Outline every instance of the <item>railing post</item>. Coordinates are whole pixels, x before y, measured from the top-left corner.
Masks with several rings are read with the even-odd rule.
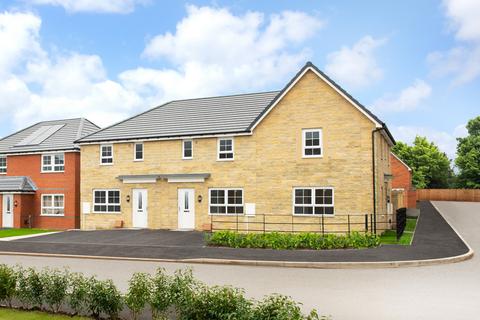
[[[266,230],[265,222],[266,224],[265,218],[265,214],[263,214],[263,234],[265,234],[265,230],[266,232],[265,228]]]
[[[324,224],[324,217],[323,213],[321,217],[322,223],[322,235],[323,237],[325,233]]]
[[[372,232],[374,232],[374,227],[373,214],[370,214],[370,225],[371,223],[370,230]]]
[[[350,224],[350,215],[349,214],[347,215],[348,221],[348,233],[350,236],[351,231]]]
[[[368,214],[365,214],[365,233],[369,232],[368,231]]]

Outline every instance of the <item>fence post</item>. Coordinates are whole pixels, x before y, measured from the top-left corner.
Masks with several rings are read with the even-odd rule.
[[[371,223],[370,230],[372,232],[374,232],[374,227],[373,214],[370,214],[370,225]]]
[[[263,234],[265,234],[265,222],[266,224],[265,218],[265,214],[263,214]]]
[[[365,214],[365,233],[369,232],[368,231],[368,214]]]
[[[322,217],[321,221],[322,219],[322,235],[323,237],[325,233],[324,226],[324,216],[322,213],[321,219]]]
[[[349,214],[347,215],[348,221],[348,233],[350,236],[351,231],[350,224],[350,215]]]

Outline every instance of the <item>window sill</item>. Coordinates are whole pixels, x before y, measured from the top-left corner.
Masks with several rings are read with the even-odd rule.
[[[234,214],[216,213],[208,213],[209,216],[227,216],[227,217],[229,216],[234,217],[239,216],[243,216],[246,214],[242,213]],[[251,214],[250,216],[252,216]]]
[[[234,161],[233,157],[232,159],[218,159],[217,157],[217,162],[225,162]]]
[[[65,217],[64,213],[63,215],[62,215],[46,214],[40,214],[41,217]]]
[[[65,171],[41,171],[42,174],[46,174],[57,173],[65,173]]]
[[[304,155],[301,157],[305,159],[314,158],[323,158],[323,155],[316,155],[312,156],[308,155]]]
[[[6,175],[8,173],[4,172],[1,172],[0,175]]]
[[[335,214],[297,214],[293,213],[292,215],[296,217],[323,217],[321,216],[326,217],[335,217]]]
[[[100,166],[113,166],[113,163],[100,163]]]
[[[182,157],[182,160],[193,160],[193,157]]]
[[[106,215],[104,214],[113,215],[120,215],[123,213],[119,212],[92,212],[92,214],[99,214]]]

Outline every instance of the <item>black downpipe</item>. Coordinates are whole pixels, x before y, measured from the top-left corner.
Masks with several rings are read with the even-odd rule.
[[[377,225],[376,220],[377,213],[376,206],[377,201],[376,196],[376,174],[375,153],[375,142],[374,137],[375,139],[375,133],[380,131],[384,129],[382,128],[377,128],[374,130],[372,130],[372,172],[373,192],[373,232],[376,234]]]

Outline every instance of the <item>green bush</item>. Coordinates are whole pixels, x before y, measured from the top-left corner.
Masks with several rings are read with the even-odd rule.
[[[152,281],[150,275],[143,273],[135,273],[132,277],[129,282],[129,288],[127,293],[125,297],[125,302],[128,307],[131,311],[132,315],[132,319],[137,320],[139,315],[143,311],[150,300],[150,295],[152,291]]]
[[[171,288],[172,279],[173,278],[166,274],[164,269],[159,268],[156,273],[152,280],[152,284],[150,296],[150,305],[152,312],[152,319],[167,319],[167,313],[173,302],[173,296]]]
[[[174,275],[171,281],[170,286],[170,292],[173,305],[177,314],[180,319],[192,319],[187,316],[193,311],[191,311],[194,307],[195,300],[195,296],[202,284],[193,277],[193,273],[191,269],[187,269],[183,270],[177,270]]]
[[[227,319],[246,320],[250,319],[252,308],[252,302],[245,298],[243,290],[226,286],[219,286],[211,287],[203,286],[194,297],[195,297],[193,305],[185,319],[193,319],[218,320]]]
[[[6,303],[11,308],[11,301],[15,294],[16,285],[17,279],[17,275],[13,269],[4,264],[0,264],[0,303]]]
[[[19,266],[16,271],[17,279],[16,291],[15,295],[18,300],[22,303],[24,308],[29,309],[42,307],[43,287],[40,275],[32,268],[25,269]]]
[[[60,309],[65,301],[67,296],[67,291],[69,284],[69,274],[66,270],[62,271],[56,269],[52,270],[46,268],[40,275],[40,279],[42,286],[43,297],[43,301],[54,313],[58,313]]]
[[[90,278],[89,283],[87,302],[88,308],[94,318],[99,319],[102,314],[106,314],[112,319],[117,319],[119,313],[123,307],[123,301],[122,297],[120,293],[111,280],[99,280],[95,278]]]
[[[229,231],[219,231],[211,234],[207,235],[207,243],[212,246],[221,246],[239,248],[259,248],[282,249],[313,249],[317,250],[332,249],[357,248],[364,248],[375,247],[379,245],[380,241],[377,235],[369,233],[363,234],[356,232],[346,235],[327,234],[323,235],[315,233],[279,233],[275,232],[267,233],[240,233]]]
[[[70,274],[69,281],[68,299],[67,299],[69,307],[71,308],[75,315],[80,314],[86,312],[88,295],[89,291],[90,279],[86,278],[83,274],[79,273]]]
[[[252,318],[256,320],[301,320],[305,319],[310,320],[314,320],[319,319],[317,312],[314,309],[306,318],[301,311],[300,304],[294,301],[289,297],[281,295],[274,294],[257,303],[254,309],[252,314]]]

